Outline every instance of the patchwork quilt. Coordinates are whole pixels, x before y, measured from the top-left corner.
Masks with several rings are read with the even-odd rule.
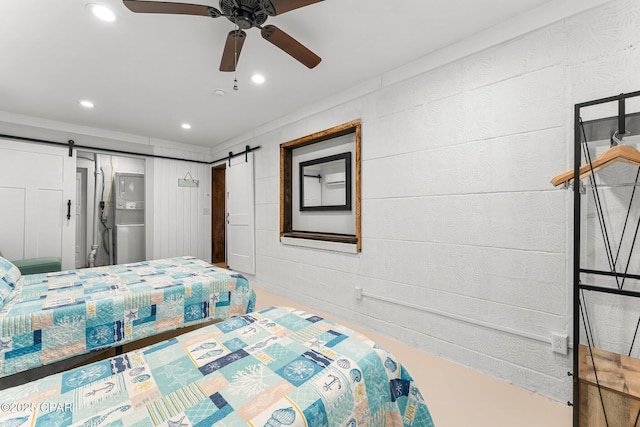
[[[269,308],[204,327],[170,340],[0,392],[0,424],[15,426],[183,426],[237,426],[246,425],[271,427],[290,426],[332,427],[337,426],[409,426],[434,427],[422,395],[410,376],[394,356],[360,334],[318,316],[290,308]]]
[[[243,276],[192,257],[180,257],[135,263],[23,276],[15,284],[11,298],[0,310],[0,377],[43,365],[84,353],[120,345],[170,330],[216,319],[224,319],[254,311],[256,294]]]

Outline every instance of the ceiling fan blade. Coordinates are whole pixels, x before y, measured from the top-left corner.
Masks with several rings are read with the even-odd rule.
[[[224,72],[230,72],[235,71],[237,62],[238,62],[242,47],[246,37],[246,33],[241,30],[232,30],[228,34],[224,48],[219,69]]]
[[[263,9],[271,16],[280,15],[289,11],[322,1],[324,0],[261,0],[261,4]]]
[[[267,25],[262,28],[261,34],[263,38],[278,47],[309,68],[313,68],[321,62],[321,58],[282,30],[272,25]]]
[[[124,5],[133,12],[140,13],[180,14],[189,15],[195,15],[208,16],[216,18],[223,14],[218,9],[203,5],[167,2],[128,0],[123,0]]]

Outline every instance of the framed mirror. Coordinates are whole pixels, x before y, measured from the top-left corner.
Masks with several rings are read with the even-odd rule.
[[[343,252],[356,253],[361,251],[361,167],[360,163],[361,125],[360,119],[346,123],[280,144],[280,241],[284,243],[333,250]],[[336,201],[322,196],[322,185],[340,195]],[[327,175],[331,175],[329,184],[321,182]],[[344,170],[344,184],[340,182]],[[304,175],[310,175],[305,181]],[[340,246],[331,246],[334,242]]]
[[[300,211],[336,211],[351,210],[352,189],[351,182],[351,151],[301,162],[299,165]]]

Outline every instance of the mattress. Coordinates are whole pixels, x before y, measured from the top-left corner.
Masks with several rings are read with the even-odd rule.
[[[74,356],[117,346],[167,331],[217,319],[228,319],[254,310],[255,292],[243,276],[192,257],[180,257],[135,263],[23,276],[16,282],[11,299],[0,309],[0,377],[48,364]]]
[[[68,425],[91,426],[238,426],[245,425],[273,427],[286,426],[405,426],[434,427],[433,422],[423,396],[402,364],[389,352],[359,333],[313,314],[286,307],[272,307],[201,328],[173,339],[0,392],[0,424],[15,426],[61,426]]]

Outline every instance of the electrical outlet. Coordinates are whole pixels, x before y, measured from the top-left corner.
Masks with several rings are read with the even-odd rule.
[[[355,296],[357,300],[361,300],[363,297],[363,291],[362,287],[355,287]]]
[[[552,351],[559,354],[568,355],[568,335],[556,333],[552,333]]]

